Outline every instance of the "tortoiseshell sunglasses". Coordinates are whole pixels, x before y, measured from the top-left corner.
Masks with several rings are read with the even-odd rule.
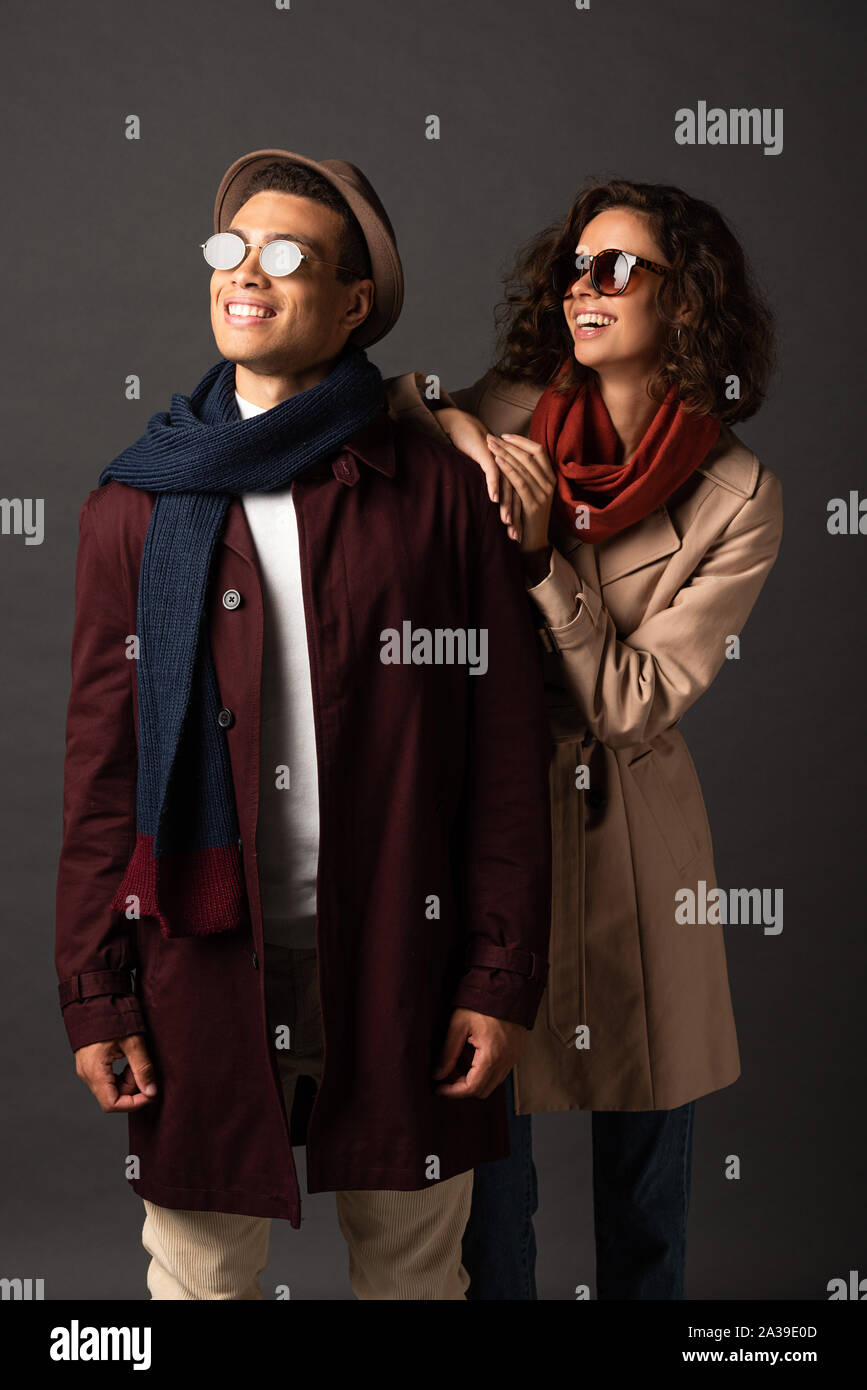
[[[608,295],[622,294],[628,284],[632,271],[636,266],[650,270],[659,275],[664,275],[672,268],[618,249],[607,249],[595,255],[587,253],[564,252],[555,258],[552,264],[552,285],[559,298],[565,298],[573,284],[589,270],[591,283],[597,293]]]

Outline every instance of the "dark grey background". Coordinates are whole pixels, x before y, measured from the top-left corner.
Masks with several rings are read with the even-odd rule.
[[[136,1299],[145,1296],[140,1204],[123,1180],[126,1122],[103,1116],[76,1078],[57,1003],[52,938],[78,507],[105,465],[177,391],[189,392],[217,356],[208,324],[208,273],[197,246],[209,233],[217,181],[239,153],[270,145],[359,163],[381,194],[395,225],[409,284],[403,319],[372,355],[386,374],[424,367],[453,387],[473,381],[487,365],[502,267],[520,241],[565,210],[586,173],[675,183],[719,206],[735,226],[778,313],[783,368],[770,402],[739,434],[785,482],[784,548],[743,636],[742,653],[683,723],[707,794],[721,885],[785,888],[785,928],[779,937],[736,926],[726,934],[744,1074],[735,1086],[698,1101],[688,1291],[690,1298],[825,1299],[828,1279],[867,1266],[863,1219],[864,1157],[864,559],[867,537],[826,534],[827,500],[866,486],[863,454],[864,200],[856,167],[863,131],[863,18],[854,3],[597,0],[583,13],[569,0],[295,0],[287,13],[259,3],[89,3],[7,9],[4,19],[3,495],[45,498],[47,535],[41,547],[0,535],[4,691],[2,697],[3,1014],[7,1022],[0,1104],[4,1121],[1,1275],[45,1278],[47,1298]],[[588,1115],[563,1113],[536,1121],[540,1297],[566,1300],[593,1277]],[[349,1298],[345,1254],[329,1194],[305,1200],[303,1230],[275,1221],[264,1294],[287,1282],[295,1298]],[[673,112],[704,99],[709,105],[784,108],[784,152],[775,158],[754,147],[678,147]],[[142,401],[123,400],[126,374],[142,376]],[[725,1155],[741,1156],[741,1181],[724,1180]],[[141,141],[123,138],[127,113],[141,116]],[[443,121],[438,144],[423,138],[430,112]]]

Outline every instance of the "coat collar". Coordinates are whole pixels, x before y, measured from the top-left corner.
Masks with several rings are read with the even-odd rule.
[[[720,486],[746,499],[752,496],[756,489],[760,468],[759,460],[753,451],[748,448],[728,426],[722,425],[718,438],[698,470]]]
[[[359,460],[374,468],[386,476],[395,476],[395,449],[393,425],[387,410],[383,408],[371,422],[357,431],[344,442],[343,449]],[[335,475],[341,477],[335,466]],[[341,479],[348,483],[350,479]]]
[[[387,411],[382,409],[369,423],[353,433],[344,443],[340,453],[332,460],[330,467],[338,481],[347,486],[354,486],[359,476],[358,462],[362,463],[389,477],[394,476],[396,463],[393,427]],[[237,497],[229,505],[221,542],[255,564],[255,546],[243,506]]]

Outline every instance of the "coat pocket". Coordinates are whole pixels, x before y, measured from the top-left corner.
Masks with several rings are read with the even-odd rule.
[[[682,871],[693,861],[699,851],[699,847],[669,782],[653,749],[649,748],[639,754],[627,765],[635,781],[677,868]]]

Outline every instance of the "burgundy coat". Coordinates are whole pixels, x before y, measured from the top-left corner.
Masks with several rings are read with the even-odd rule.
[[[517,555],[507,540],[476,464],[446,444],[383,412],[348,441],[337,459],[308,471],[294,484],[314,698],[321,817],[317,933],[326,1068],[309,1117],[295,1104],[292,1141],[306,1134],[308,1191],[368,1188],[423,1189],[429,1156],[438,1154],[442,1179],[509,1153],[503,1086],[483,1101],[436,1097],[432,1077],[451,1009],[462,1006],[532,1027],[546,977],[551,874],[548,770],[550,751],[539,650]],[[134,847],[137,743],[136,664],[125,653],[135,626],[139,567],[154,496],[114,481],[90,493],[81,508],[65,774],[63,839],[58,878],[56,959],[64,1019],[72,1048],[142,1030],[158,1072],[159,1097],[129,1116],[129,1151],[141,1159],[135,1192],[163,1206],[301,1220],[289,1129],[266,1014],[256,842],[263,607],[260,572],[242,504],[233,499],[212,569],[206,609],[221,701],[235,716],[227,730],[245,870],[250,924],[205,938],[165,939],[154,919],[130,920],[108,906]],[[382,664],[380,633],[409,621],[414,629],[487,628],[488,673],[470,676],[467,665]],[[425,908],[436,893],[441,915],[431,921]]]

